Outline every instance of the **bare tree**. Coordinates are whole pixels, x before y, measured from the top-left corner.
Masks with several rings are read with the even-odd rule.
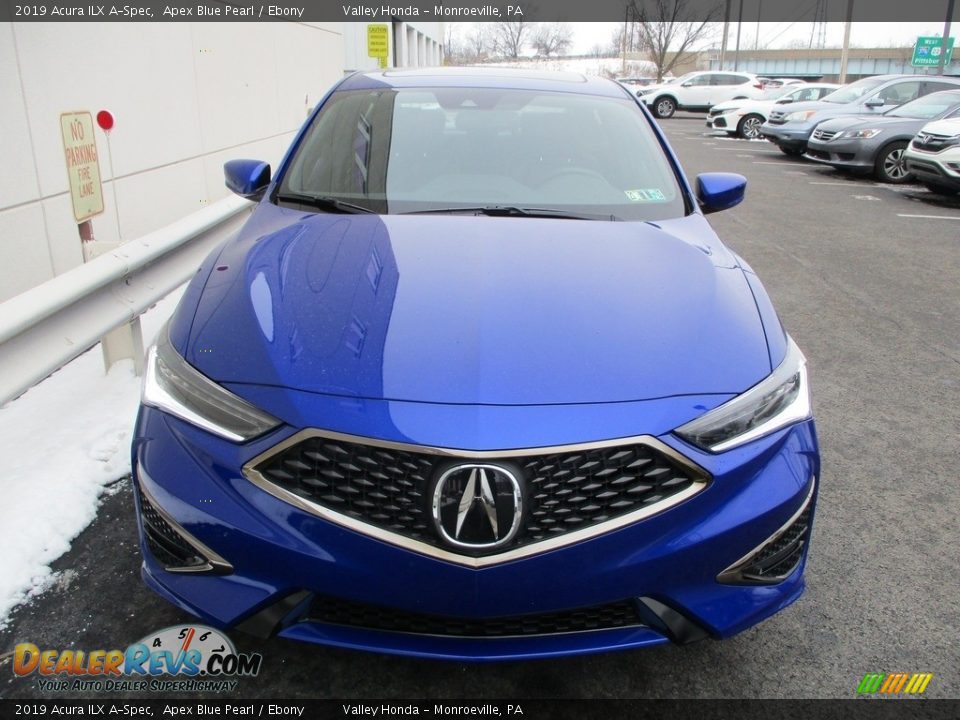
[[[531,43],[539,56],[547,57],[566,54],[572,44],[573,36],[573,31],[568,23],[556,22],[539,23],[532,34]]]
[[[447,23],[445,27],[444,36],[444,64],[451,65],[461,64],[464,60],[464,50],[458,34],[455,30],[455,23]]]
[[[687,61],[691,55],[692,46],[710,37],[711,31],[709,24],[720,16],[720,4],[713,5],[705,15],[703,5],[693,0],[644,0],[640,3],[635,0],[630,0],[630,13],[637,19],[642,35],[642,43],[647,49],[657,69],[658,82],[678,64]],[[672,58],[667,56],[673,51]]]
[[[466,54],[471,61],[476,62],[482,62],[490,53],[490,40],[486,25],[482,23],[475,23],[465,38],[465,48]]]
[[[491,31],[491,45],[494,52],[499,55],[512,59],[517,59],[523,51],[534,28],[530,23],[520,22],[498,22],[493,24]]]

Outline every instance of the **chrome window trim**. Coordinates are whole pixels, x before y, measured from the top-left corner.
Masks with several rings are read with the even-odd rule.
[[[763,580],[746,577],[742,574],[743,567],[749,564],[752,559],[770,544],[776,541],[803,513],[809,506],[812,501],[817,481],[817,477],[813,476],[810,479],[810,489],[800,507],[792,514],[790,518],[765,540],[717,575],[717,581],[726,584],[770,585],[781,582],[788,577],[797,568],[793,568],[785,576],[772,576]]]
[[[182,527],[162,506],[149,491],[147,491],[142,482],[137,482],[137,489],[161,517],[166,522],[196,551],[198,555],[206,560],[206,564],[194,567],[163,566],[165,571],[173,573],[210,573],[219,575],[230,574],[234,572],[233,566],[221,556],[196,538]],[[143,476],[151,480],[149,475],[138,465],[137,476]]]
[[[311,428],[302,430],[243,464],[242,473],[252,484],[276,498],[311,514],[370,537],[422,555],[454,564],[477,569],[505,563],[545,553],[616,530],[669,509],[698,494],[708,486],[712,476],[707,471],[662,441],[650,435],[644,435],[581,443],[518,449],[477,451],[411,444],[352,435],[338,432]],[[493,460],[636,445],[645,445],[663,454],[685,469],[694,479],[690,487],[655,504],[592,526],[501,553],[480,557],[465,556],[382,529],[335,511],[303,498],[272,483],[255,469],[257,465],[296,444],[313,437],[359,444],[375,447],[466,460]]]

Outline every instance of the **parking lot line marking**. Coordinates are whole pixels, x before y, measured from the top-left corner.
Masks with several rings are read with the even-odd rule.
[[[717,147],[714,149],[729,151],[734,151],[743,152],[741,151],[756,152],[775,156],[779,156],[779,153],[768,150],[764,148],[736,147]]]
[[[938,216],[934,215],[912,214],[906,214],[898,213],[898,217],[910,218],[933,219],[952,220],[956,221],[960,221],[960,216]]]
[[[786,169],[785,174],[802,175],[807,175],[811,174],[811,171],[807,170],[798,171],[796,170],[787,170]]]

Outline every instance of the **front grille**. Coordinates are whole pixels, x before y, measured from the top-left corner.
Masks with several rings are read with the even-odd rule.
[[[714,126],[717,127],[722,128],[726,128],[727,126],[726,118],[717,118],[714,122]]]
[[[272,485],[327,510],[432,546],[442,546],[431,515],[430,498],[433,483],[446,469],[471,459],[373,445],[321,436],[309,436],[261,459],[245,470],[268,491]],[[526,487],[525,510],[519,533],[509,545],[497,547],[494,552],[501,552],[585,528],[651,507],[704,481],[705,477],[647,444],[636,442],[615,447],[599,447],[544,453],[506,453],[503,458],[485,458],[483,462],[498,463],[511,467]]]
[[[198,568],[207,565],[207,559],[200,555],[161,515],[142,492],[140,496],[141,517],[146,543],[150,551],[158,561],[166,568]]]
[[[422,614],[357,603],[331,597],[318,596],[313,601],[305,617],[305,621],[383,631],[424,635],[482,638],[547,635],[629,627],[644,626],[633,600],[567,611],[496,618],[474,619]]]
[[[813,133],[813,138],[817,140],[825,141],[829,141],[837,135],[839,131],[833,131],[817,129]]]
[[[951,136],[940,135],[928,133],[921,133],[916,136],[912,142],[912,147],[917,150],[932,153],[938,153],[949,147],[952,147],[960,144],[960,138]]]
[[[806,153],[807,156],[815,159],[826,160],[830,160],[830,154],[822,151],[812,149],[808,146]]]
[[[779,111],[772,111],[769,116],[768,121],[769,123],[778,125],[786,123],[785,119],[786,113]]]

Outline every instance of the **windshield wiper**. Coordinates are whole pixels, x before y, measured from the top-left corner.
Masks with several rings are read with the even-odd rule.
[[[419,211],[412,211],[402,214],[454,214],[461,213],[499,217],[522,217],[612,221],[616,221],[621,219],[613,215],[573,213],[566,211],[543,208],[527,208],[521,207],[492,205],[494,206],[460,207],[438,208]]]
[[[327,196],[315,196],[306,194],[285,193],[275,196],[278,201],[307,205],[328,212],[350,214],[364,213],[369,214],[376,214],[374,210]]]

